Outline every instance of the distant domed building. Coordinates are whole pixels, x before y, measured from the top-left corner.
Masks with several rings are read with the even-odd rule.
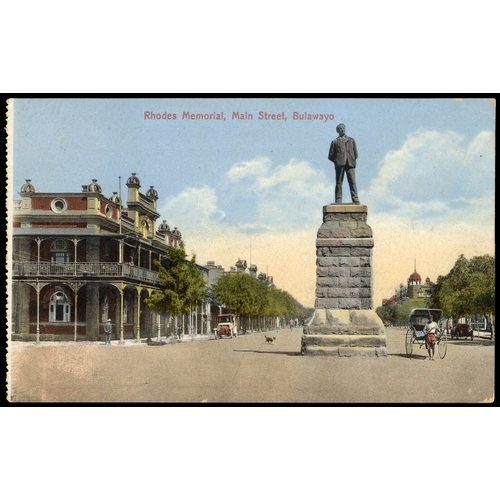
[[[421,275],[417,272],[416,267],[416,263],[415,261],[414,271],[408,279],[407,286],[407,297],[410,299],[422,298],[429,297],[432,292],[432,286],[429,278],[427,278],[425,284],[422,284],[422,280]]]

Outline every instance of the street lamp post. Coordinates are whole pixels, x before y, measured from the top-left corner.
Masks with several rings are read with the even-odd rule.
[[[136,329],[137,335],[137,343],[141,343],[140,336],[140,325],[141,305],[140,301],[141,293],[143,287],[141,286],[136,286],[137,296],[137,331]]]
[[[120,339],[119,344],[123,345],[124,343],[124,290],[126,286],[124,283],[121,283],[119,291],[120,293]]]
[[[84,282],[71,282],[67,284],[70,286],[69,287],[73,290],[74,294],[75,305],[74,314],[74,342],[77,342],[77,308],[78,292],[81,287],[86,283]]]
[[[37,316],[36,335],[36,344],[39,345],[40,341],[40,284],[37,277],[36,291],[37,295]]]

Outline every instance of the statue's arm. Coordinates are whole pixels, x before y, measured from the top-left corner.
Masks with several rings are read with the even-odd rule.
[[[332,141],[330,146],[328,158],[330,161],[334,162],[335,154],[335,141]]]
[[[354,155],[357,160],[358,157],[358,153],[356,143],[354,139],[353,140],[353,147]]]

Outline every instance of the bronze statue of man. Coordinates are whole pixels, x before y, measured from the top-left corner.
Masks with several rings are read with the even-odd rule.
[[[354,139],[345,135],[346,128],[344,124],[340,124],[335,128],[339,136],[331,142],[328,159],[335,164],[336,177],[335,198],[335,204],[342,204],[342,186],[344,177],[346,173],[350,189],[352,204],[359,204],[355,176],[356,160],[358,156],[356,144]]]

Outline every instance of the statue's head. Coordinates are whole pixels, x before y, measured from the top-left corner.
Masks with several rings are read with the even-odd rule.
[[[336,127],[337,134],[338,132],[340,136],[345,134],[346,127],[345,124],[341,123]]]

